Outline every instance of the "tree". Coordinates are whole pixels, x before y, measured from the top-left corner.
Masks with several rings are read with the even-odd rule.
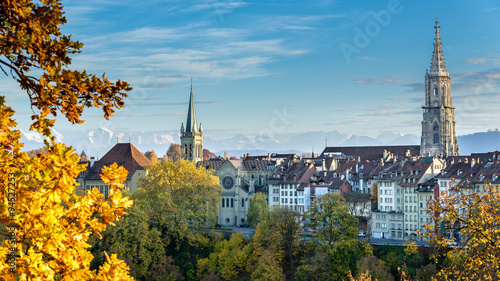
[[[448,192],[442,191],[439,197],[430,202],[427,212],[432,215],[433,225],[426,225],[427,233],[424,234],[441,249],[446,251],[437,251],[436,259],[440,253],[449,260],[449,265],[443,267],[439,273],[440,277],[458,280],[499,280],[500,274],[500,186],[485,184],[485,192],[475,192],[475,188],[459,187],[451,187]],[[460,242],[457,246],[450,248],[453,242]]]
[[[306,262],[297,268],[297,270],[294,277],[298,280],[309,281],[323,281],[334,280],[330,276],[330,262],[329,258],[325,253],[320,251],[316,251],[314,255],[306,260]]]
[[[252,280],[261,281],[280,281],[285,280],[285,277],[280,266],[279,265],[270,250],[264,250],[264,251],[257,261],[257,264],[251,275]]]
[[[157,226],[166,238],[179,241],[190,235],[189,226],[198,227],[204,226],[208,224],[215,224],[215,217],[216,217],[221,196],[221,190],[218,178],[213,175],[213,171],[208,171],[203,167],[196,168],[194,164],[186,160],[180,159],[174,162],[169,159],[168,161],[154,164],[148,167],[146,176],[138,181],[139,188],[134,194],[134,199],[143,202],[149,217],[156,228]]]
[[[144,154],[151,162],[152,163],[156,163],[158,161],[158,157],[155,152],[154,150],[150,150],[152,151],[148,151]]]
[[[305,214],[305,218],[311,221],[307,225],[315,231],[314,236],[331,247],[336,241],[342,241],[356,238],[358,227],[358,221],[350,212],[349,206],[340,194],[327,193],[314,201],[311,205],[310,210]]]
[[[80,155],[80,162],[83,162],[88,161],[88,158],[84,150],[83,149]]]
[[[173,161],[176,161],[181,158],[181,147],[179,144],[171,143],[168,149],[167,153],[167,157]]]
[[[360,278],[363,273],[367,273],[373,280],[385,280],[389,281],[394,280],[394,276],[389,272],[387,267],[385,266],[383,262],[376,257],[372,255],[370,256],[362,257],[357,263],[358,271],[359,273],[358,278]]]
[[[215,158],[218,156],[216,155],[207,149],[203,149],[203,160],[212,159],[210,158]]]
[[[171,281],[182,280],[184,279],[180,271],[179,267],[173,264],[174,260],[170,257],[164,256],[159,262],[155,264],[151,267],[150,278],[149,280],[156,281]]]
[[[212,269],[216,272],[221,272],[221,277],[225,280],[233,280],[237,278],[240,273],[244,272],[247,268],[251,253],[252,253],[252,246],[245,241],[242,233],[236,233],[231,236],[229,241],[225,240],[218,242],[215,246],[215,248],[208,258],[198,260],[198,278],[208,274],[210,275],[210,270]]]
[[[268,218],[258,224],[254,235],[255,255],[259,258],[265,250],[270,250],[273,254],[277,262],[293,277],[294,268],[294,256],[298,246],[297,241],[301,233],[301,229],[299,221],[300,217],[299,213],[290,209],[283,207],[274,207],[270,212],[270,214]]]
[[[93,238],[89,242],[92,246],[91,251],[94,255],[94,259],[92,263],[92,268],[96,269],[103,263],[104,259],[103,252],[115,254],[126,261],[133,270],[131,270],[131,275],[138,280],[151,280],[150,272],[153,264],[162,265],[161,258],[165,256],[165,247],[159,230],[150,226],[147,210],[142,202],[134,199],[134,206],[127,211],[130,213],[115,224],[117,225],[108,227],[102,234],[102,239]]]
[[[378,184],[376,181],[372,186],[371,190],[371,194],[370,199],[371,199],[373,204],[376,204],[378,200]]]
[[[269,214],[269,208],[268,206],[266,197],[264,193],[254,193],[250,198],[250,205],[248,211],[247,217],[247,221],[249,225],[249,227],[254,228],[256,227],[259,222],[265,219],[266,219]]]
[[[5,96],[0,96],[0,179],[4,184],[0,186],[0,235],[5,239],[0,248],[0,275],[5,280],[15,280],[14,272],[22,280],[108,280],[112,278],[123,280],[131,280],[127,273],[128,267],[114,255],[104,255],[107,261],[100,268],[98,273],[90,270],[90,263],[93,257],[88,250],[87,241],[92,234],[99,236],[106,226],[124,214],[124,210],[132,205],[131,201],[121,195],[122,182],[126,179],[126,170],[115,165],[103,168],[101,175],[104,182],[110,186],[110,195],[108,200],[95,189],[84,196],[75,195],[76,177],[85,168],[77,164],[79,157],[73,148],[56,143],[51,131],[56,121],[48,116],[56,117],[59,112],[72,124],[84,123],[81,116],[85,108],[95,107],[102,108],[105,118],[109,118],[115,110],[124,107],[123,99],[131,89],[127,83],[119,80],[113,83],[104,76],[99,77],[87,73],[70,69],[70,55],[79,52],[83,45],[62,34],[59,26],[67,22],[59,0],[6,0],[0,2],[0,68],[5,75],[12,76],[29,97],[33,122],[29,128],[44,135],[48,154],[39,154],[31,158],[25,152],[21,152],[20,131],[15,129],[14,110],[5,104]]]

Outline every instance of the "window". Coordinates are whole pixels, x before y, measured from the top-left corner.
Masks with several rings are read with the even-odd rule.
[[[395,224],[393,223],[391,223],[391,228],[394,229],[395,229]]]
[[[438,94],[438,89],[436,85],[434,88],[434,92],[433,90],[434,94],[434,96],[436,96],[437,98]]]
[[[385,229],[386,227],[387,229],[387,224],[386,223],[382,223],[381,226],[381,228]]]
[[[376,223],[376,228],[380,228],[380,223]]]
[[[235,207],[234,206],[234,201],[232,197],[231,199],[231,208]]]
[[[400,198],[397,198],[397,203],[400,203]]]
[[[226,207],[229,207],[229,198],[226,198]]]
[[[222,206],[224,209],[225,205],[225,201],[223,197],[222,202]]]
[[[281,194],[281,196],[284,196],[284,191],[282,191]]]
[[[434,144],[438,144],[439,142],[439,135],[438,134],[434,134]]]
[[[225,223],[227,223],[231,222],[230,221],[229,217],[228,219],[227,217],[225,221],[227,222]]]
[[[244,209],[245,205],[244,202],[245,204],[245,202],[243,198],[241,202],[242,202],[242,206]]]
[[[285,203],[288,203],[288,198],[285,198]]]
[[[438,125],[437,124],[436,122],[433,127],[433,131],[437,132],[439,129]]]

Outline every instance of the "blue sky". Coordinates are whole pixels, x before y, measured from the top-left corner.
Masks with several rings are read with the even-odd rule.
[[[189,1],[161,0],[142,1],[130,0],[113,1],[109,0],[63,1],[68,22],[62,30],[85,44],[83,52],[73,58],[73,67],[100,74],[104,72],[111,79],[119,78],[130,82],[134,89],[126,103],[127,107],[105,122],[100,111],[90,110],[84,116],[86,124],[73,126],[61,119],[57,121],[57,129],[83,132],[101,127],[125,133],[141,131],[178,131],[186,116],[190,82],[193,76],[198,121],[203,123],[205,134],[216,140],[240,133],[249,136],[261,134],[270,136],[311,131],[339,131],[343,133],[375,136],[382,131],[390,130],[399,133],[421,135],[424,74],[430,65],[435,18],[439,16],[446,66],[452,78],[452,96],[455,109],[458,135],[499,128],[500,112],[500,3],[496,1],[278,1],[219,1],[211,0]],[[5,78],[4,91],[17,112],[21,130],[27,130],[30,115],[27,97]],[[358,39],[361,31],[368,40]]]

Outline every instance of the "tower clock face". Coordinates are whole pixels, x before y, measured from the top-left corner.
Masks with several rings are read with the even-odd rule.
[[[222,184],[225,189],[231,189],[233,186],[233,182],[234,184],[233,178],[229,176],[225,176],[222,181]]]

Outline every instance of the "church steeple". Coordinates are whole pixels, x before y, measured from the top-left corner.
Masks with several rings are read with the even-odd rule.
[[[191,79],[191,87],[187,118],[186,127],[181,123],[181,158],[186,159],[190,161],[197,162],[203,160],[203,140],[201,122],[198,128],[197,123],[195,108],[194,103],[193,86],[192,77]]]
[[[188,108],[188,112],[186,126],[186,132],[198,132],[197,125],[196,113],[195,109],[193,93],[193,81],[191,77],[191,86],[190,99]]]
[[[452,104],[451,93],[450,75],[446,70],[439,29],[439,22],[436,17],[435,34],[430,72],[426,72],[425,77],[425,105],[421,108],[424,110],[423,115],[422,127],[421,148],[421,156],[433,155],[441,156],[452,156],[459,155],[455,129],[454,108]]]
[[[440,36],[439,29],[440,28],[438,19],[436,18],[435,27],[434,25],[435,31],[435,35],[433,52],[431,62],[431,67],[430,69],[432,74],[440,74],[442,75],[446,73],[446,69],[443,52],[442,49],[442,44],[440,40]]]

